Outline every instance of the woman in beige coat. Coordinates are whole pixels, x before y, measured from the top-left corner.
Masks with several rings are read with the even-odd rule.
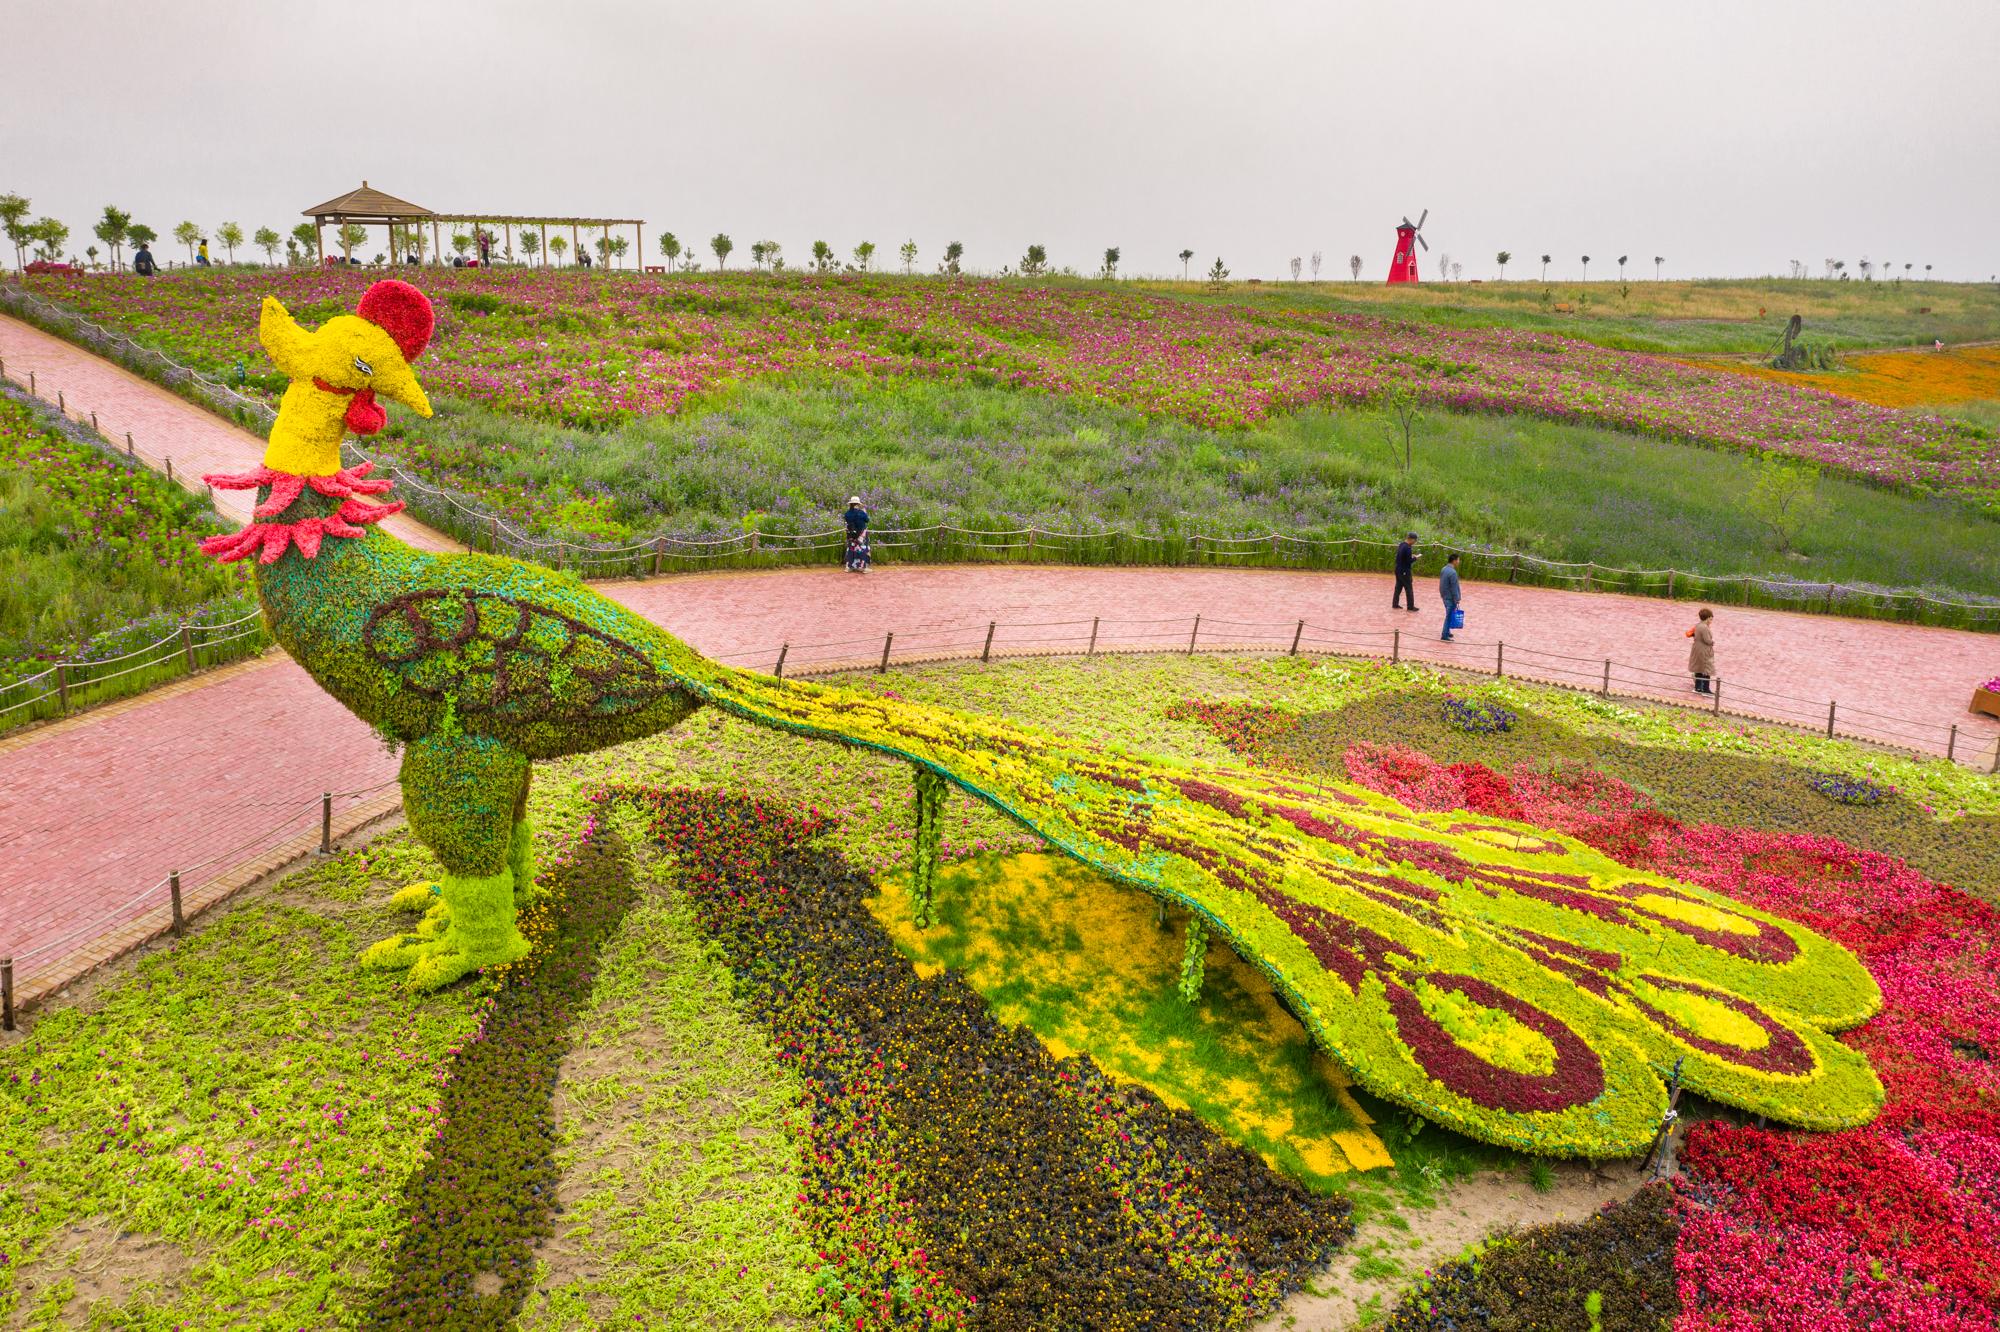
[[[1699,613],[1698,624],[1687,632],[1687,636],[1693,640],[1690,651],[1689,668],[1694,678],[1695,692],[1706,694],[1711,692],[1710,681],[1715,672],[1714,637],[1712,628],[1713,610],[1704,607]]]

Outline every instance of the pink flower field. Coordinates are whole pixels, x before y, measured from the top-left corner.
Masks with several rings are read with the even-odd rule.
[[[507,412],[587,426],[609,426],[630,415],[678,412],[745,379],[816,373],[935,377],[1053,392],[1215,427],[1246,426],[1305,406],[1369,404],[1400,385],[1430,406],[1460,411],[1522,413],[1747,451],[1784,453],[1860,477],[2000,507],[2000,441],[1964,423],[1523,330],[1450,328],[1284,305],[1281,295],[1246,304],[1092,285],[781,274],[611,275],[548,271],[423,269],[416,278],[437,300],[441,318],[426,374],[431,389]],[[212,374],[268,392],[277,388],[254,341],[259,299],[273,293],[309,323],[352,308],[372,270],[261,269],[165,275],[150,282],[57,274],[31,277],[32,289]]]

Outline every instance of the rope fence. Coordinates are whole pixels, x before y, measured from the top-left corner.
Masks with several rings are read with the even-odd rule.
[[[1424,634],[1332,628],[1307,621],[1241,621],[1220,617],[1130,619],[1101,616],[898,630],[873,635],[720,654],[714,660],[783,677],[828,675],[949,661],[1140,654],[1250,653],[1406,662],[1582,690],[1607,698],[1637,699],[1863,741],[2000,774],[2000,731],[1991,736],[1839,704],[1714,679],[1712,696],[1696,704],[1679,688],[1686,674],[1496,641],[1457,640],[1451,649]],[[16,972],[26,964],[47,973],[117,929],[135,925],[114,957],[168,932],[179,934],[185,927],[184,890],[298,836],[302,820],[317,811],[321,854],[333,851],[336,803],[354,804],[395,784],[393,780],[356,791],[331,793],[307,802],[248,801],[216,814],[218,821],[280,806],[283,815],[246,840],[195,865],[175,868],[118,908],[60,938],[0,958],[8,1030],[14,1025]],[[98,955],[83,970],[112,959]]]
[[[878,557],[907,562],[1266,567],[1308,570],[1384,572],[1394,543],[1359,537],[1313,537],[1272,531],[1261,535],[1058,531],[1035,526],[988,530],[941,525],[871,529],[871,544]],[[743,532],[708,538],[667,533],[620,542],[593,542],[530,534],[465,493],[432,484],[389,458],[370,454],[349,440],[342,445],[346,462],[370,462],[396,484],[411,516],[476,550],[526,559],[593,578],[635,578],[690,571],[836,563],[844,546],[844,528],[804,533]],[[1516,551],[1460,549],[1463,575],[1478,580],[1908,622],[2000,633],[2000,600],[1969,602],[1870,586],[1741,575],[1711,575],[1671,568],[1648,570],[1546,559]],[[16,280],[0,281],[0,309],[154,380],[229,419],[265,433],[276,418],[274,409],[121,334],[29,292]],[[1443,555],[1437,551],[1419,564],[1419,573],[1433,574]]]

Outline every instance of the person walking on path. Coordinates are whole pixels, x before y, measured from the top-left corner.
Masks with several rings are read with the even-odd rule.
[[[210,266],[209,244],[207,238],[203,237],[199,243],[196,260],[197,265],[205,267]]]
[[[870,520],[869,511],[863,506],[859,495],[850,496],[843,518],[846,531],[847,544],[851,546],[858,541],[865,543],[865,536]]]
[[[1701,608],[1697,625],[1685,634],[1692,640],[1688,667],[1693,675],[1695,693],[1706,694],[1711,693],[1711,679],[1715,672],[1714,637],[1712,627],[1713,609]]]
[[[156,274],[157,268],[155,260],[148,246],[142,243],[134,254],[132,267],[135,274],[144,277],[150,277]]]
[[[1392,599],[1392,609],[1402,605],[1407,599],[1407,610],[1413,613],[1417,610],[1414,599],[1414,586],[1413,582],[1417,533],[1409,531],[1395,549],[1395,589]]]
[[[1439,594],[1445,609],[1444,627],[1441,637],[1442,641],[1453,641],[1452,631],[1461,600],[1461,584],[1458,566],[1459,555],[1455,552],[1448,555],[1439,579]]]

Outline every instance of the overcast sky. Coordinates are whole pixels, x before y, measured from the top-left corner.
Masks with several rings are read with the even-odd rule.
[[[71,223],[76,251],[107,201],[165,233],[179,220],[291,228],[302,209],[362,182],[437,210],[644,216],[648,237],[733,235],[740,264],[752,239],[776,239],[796,264],[814,239],[877,242],[884,258],[913,237],[929,267],[947,240],[963,240],[970,265],[995,270],[1038,240],[1056,264],[1094,270],[1106,245],[1122,247],[1126,272],[1176,272],[1184,245],[1244,276],[1279,277],[1289,257],[1323,250],[1329,277],[1360,253],[1366,277],[1384,276],[1399,216],[1430,208],[1428,263],[1447,252],[1483,278],[1504,247],[1523,276],[1549,251],[1552,277],[1610,275],[1621,252],[1646,276],[1661,254],[1669,276],[1782,274],[1790,259],[1933,263],[1937,277],[1982,278],[2000,268],[2000,5],[1993,0],[1726,0],[1339,3],[1334,0],[1006,0],[715,0],[702,4],[601,0],[225,0],[147,7],[130,0],[0,0],[0,187]]]

